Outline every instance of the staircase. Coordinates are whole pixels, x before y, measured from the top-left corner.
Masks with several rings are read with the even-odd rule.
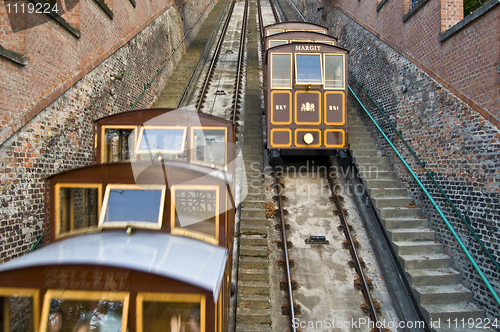
[[[464,329],[448,327],[448,319],[452,322],[458,321],[483,317],[484,312],[471,303],[473,294],[461,284],[461,274],[451,267],[451,257],[444,253],[443,245],[435,240],[435,232],[428,227],[428,221],[423,217],[421,209],[417,207],[392,168],[388,159],[377,145],[375,139],[371,134],[369,129],[354,107],[349,108],[349,140],[351,153],[359,171],[368,194],[374,206],[402,266],[413,293],[427,322],[432,324],[432,331],[471,331],[466,324]],[[440,321],[440,328],[436,325]]]

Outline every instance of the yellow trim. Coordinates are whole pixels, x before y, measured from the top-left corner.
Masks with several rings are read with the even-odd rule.
[[[326,147],[335,147],[339,148],[341,147],[345,147],[345,131],[342,129],[325,129],[324,134],[324,142]],[[326,136],[328,132],[341,132],[342,134],[342,144],[340,145],[331,145],[327,144],[327,138]]]
[[[305,147],[309,148],[316,147],[320,147],[322,143],[321,142],[321,130],[316,128],[306,129],[299,128],[295,130],[295,137],[294,135],[295,142],[295,146],[300,147]],[[298,144],[297,141],[297,133],[299,132],[309,132],[307,133],[314,132],[318,132],[319,134],[318,136],[319,142],[320,143],[312,145],[302,144]]]
[[[162,224],[163,217],[163,213],[165,201],[166,189],[166,185],[152,184],[137,185],[135,184],[107,184],[106,191],[104,197],[103,203],[103,207],[101,210],[98,226],[103,228],[122,227],[129,225],[144,228],[160,229]],[[158,220],[157,224],[153,224],[149,222],[119,221],[109,222],[104,222],[104,220],[107,208],[109,197],[110,191],[113,189],[136,190],[161,190],[160,206],[159,207]]]
[[[206,296],[202,294],[171,293],[158,293],[138,292],[136,299],[136,332],[143,332],[143,324],[141,324],[143,320],[143,301],[156,302],[198,303],[200,303],[200,332],[205,332],[206,320]]]
[[[45,294],[43,301],[43,305],[41,317],[48,317],[50,309],[50,304],[52,298],[71,300],[82,300],[95,301],[99,300],[112,301],[123,301],[122,316],[122,322],[121,331],[126,331],[127,329],[128,314],[130,294],[129,292],[121,292],[111,291],[107,292],[97,291],[86,291],[64,290],[59,290],[49,289]],[[40,332],[47,332],[47,324],[44,324],[44,319],[40,323]]]
[[[171,189],[171,217],[170,215],[171,234],[176,234],[189,237],[195,238],[215,245],[219,245],[219,213],[220,215],[219,206],[219,186],[215,185],[172,185],[170,191]],[[203,190],[207,191],[211,190],[215,190],[216,194],[216,200],[215,223],[215,238],[206,234],[200,232],[178,228],[175,227],[175,191],[178,190]]]
[[[292,101],[292,95],[291,91],[284,91],[274,90],[276,91],[271,91],[271,116],[270,120],[272,124],[277,125],[288,125],[292,123],[292,106],[293,108]],[[287,122],[277,122],[273,121],[274,112],[274,107],[273,98],[275,93],[287,93],[289,96],[289,102],[288,106],[289,110],[289,119],[291,119]]]
[[[318,91],[296,90],[294,98],[295,98],[294,103],[294,119],[296,124],[305,125],[317,125],[321,123],[322,119],[321,114],[322,114],[321,109],[321,93],[322,92]],[[298,111],[297,104],[297,97],[298,93],[302,93],[317,94],[318,96],[318,104],[319,102],[318,109],[318,122],[298,122],[297,119],[297,114],[299,110]]]
[[[54,192],[55,216],[54,221],[55,219],[55,238],[57,239],[61,234],[60,227],[61,229],[60,202],[60,189],[63,188],[84,189],[89,188],[98,189],[98,209],[97,213],[100,214],[102,206],[102,183],[57,183],[54,187]],[[70,228],[66,233],[72,232],[74,230]],[[73,227],[73,220],[71,222],[71,227]],[[73,216],[71,213],[71,219],[73,219]]]
[[[137,130],[135,130],[138,126],[134,125],[105,125],[101,126],[101,163],[110,162],[105,160],[106,152],[108,151],[104,148],[108,146],[105,143],[105,130],[108,129],[133,129],[134,131],[135,129],[134,136],[134,142],[138,141],[137,140]],[[97,146],[97,139],[96,141],[96,148]]]
[[[228,153],[227,149],[228,145],[228,128],[221,126],[192,126],[190,134],[190,162],[192,163],[219,169],[224,169],[222,170],[227,171],[227,163]],[[220,167],[219,165],[211,164],[204,161],[198,160],[193,159],[194,147],[194,130],[224,130],[225,141],[224,154],[224,167]]]
[[[169,154],[179,154],[184,152],[186,139],[187,127],[185,126],[141,126],[140,132],[138,137],[137,142],[135,149],[136,154],[160,153]],[[143,136],[143,132],[147,129],[156,130],[183,130],[183,133],[181,145],[181,150],[174,150],[154,149],[140,150],[140,148]]]
[[[6,297],[4,301],[4,309],[3,318],[4,322],[3,327],[3,331],[8,332],[10,331],[10,325],[8,300],[7,297],[27,297],[32,298],[32,304],[33,324],[32,328],[36,331],[36,330],[40,323],[40,310],[39,306],[40,302],[40,293],[39,289],[21,288],[8,288],[0,287],[0,297]]]
[[[324,123],[328,125],[344,125],[345,123],[345,93],[342,91],[325,91],[324,96]],[[341,94],[342,96],[342,104],[341,108],[342,116],[342,121],[340,122],[327,122],[327,95],[331,95],[329,94]]]
[[[343,84],[342,88],[327,88],[325,83],[324,88],[326,90],[345,90],[346,88],[346,78],[347,78],[345,74],[346,63],[346,59],[345,54],[339,53],[324,53],[323,56],[324,63],[326,63],[326,59],[325,61],[326,56],[331,55],[337,56],[341,55],[343,59],[342,63],[343,65],[342,70]]]
[[[322,53],[309,53],[296,52],[294,55],[295,65],[293,66],[295,71],[295,84],[298,85],[305,85],[314,86],[323,85],[324,87],[324,63],[322,55]],[[298,82],[297,67],[297,55],[318,55],[320,60],[320,67],[321,83],[308,83]]]
[[[293,74],[292,69],[293,65],[292,60],[292,53],[287,53],[271,52],[270,55],[271,68],[270,71],[270,85],[271,89],[292,89]],[[273,55],[289,55],[290,57],[290,85],[285,87],[282,86],[276,87],[273,86],[273,67],[274,69],[273,62]]]
[[[271,146],[274,147],[290,147],[292,144],[292,133],[291,129],[287,128],[272,128],[270,132],[270,138]],[[288,132],[290,136],[289,135],[289,140],[290,144],[286,145],[287,144],[274,144],[273,139],[273,133],[274,131],[281,132]]]

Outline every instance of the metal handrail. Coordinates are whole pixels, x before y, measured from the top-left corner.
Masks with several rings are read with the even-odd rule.
[[[144,84],[143,90],[135,102],[131,107],[130,110],[133,110],[136,105],[142,97],[151,84],[172,56],[174,53],[179,47],[187,36],[191,31],[194,26],[205,12],[208,9],[209,5],[215,0],[211,0],[207,5],[203,11],[199,14],[197,18],[189,28],[183,37],[176,46],[171,52],[162,65],[157,71],[156,73],[150,81],[145,85]]]
[[[447,226],[450,231],[457,241],[459,245],[468,258],[471,263],[488,289],[499,306],[500,306],[500,298],[493,288],[472,256],[448,220],[432,197],[419,179],[408,164],[404,158],[399,152],[369,112],[362,103],[358,97],[354,92],[350,86],[347,86],[360,105],[383,136],[403,163],[407,169],[423,191],[431,203]]]
[[[427,175],[436,186],[441,193],[452,208],[468,229],[472,234],[485,253],[490,259],[494,265],[500,273],[500,266],[496,260],[477,235],[477,233],[472,229],[470,219],[466,216],[465,219],[458,209],[434,178],[434,172],[425,171]],[[369,94],[367,90],[363,89],[369,98],[375,105],[390,124],[394,130],[403,141],[412,154],[417,160],[419,164],[424,168],[426,164],[419,159],[411,148],[404,139],[401,132],[397,130],[393,124],[388,118],[384,112],[373,99]],[[359,82],[353,74],[349,70],[349,73],[354,80],[363,88],[363,85],[363,84]]]

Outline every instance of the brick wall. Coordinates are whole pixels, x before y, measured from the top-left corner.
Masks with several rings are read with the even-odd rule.
[[[498,43],[487,46],[489,23],[498,28],[499,20],[493,22],[491,17],[500,15],[500,6],[468,27],[440,45],[437,39],[440,32],[439,12],[440,1],[430,0],[415,16],[416,20],[427,21],[427,27],[411,33],[402,25],[403,3],[398,1],[388,1],[377,15],[376,0],[347,1],[339,0],[335,4],[342,9],[317,10],[317,2],[309,0],[299,2],[309,21],[329,26],[333,35],[339,38],[339,45],[349,49],[349,69],[387,114],[419,157],[427,164],[425,168],[421,167],[392,130],[374,105],[365,95],[363,102],[382,127],[430,192],[482,269],[489,281],[498,292],[500,288],[500,274],[440,193],[427,176],[425,171],[434,172],[437,180],[463,215],[471,219],[472,227],[496,259],[500,261],[500,132],[498,126],[428,74],[415,59],[385,43],[379,36],[395,42],[410,53],[419,55],[418,59],[427,63],[429,68],[451,80],[458,86],[477,85],[483,89],[484,99],[480,99],[483,105],[495,105],[498,113],[498,98],[484,86],[489,85],[499,91],[499,74],[495,70],[495,75],[484,69],[498,63],[500,57]],[[374,127],[373,131],[405,185],[437,233],[438,237],[454,260],[454,267],[462,273],[464,285],[473,291],[475,303],[485,308],[489,318],[500,317],[500,309],[484,285],[442,220],[397,156]],[[468,50],[483,50],[497,55],[485,60],[476,58],[477,52],[467,54]],[[362,90],[351,78],[349,83],[359,94]],[[354,17],[344,14],[344,10],[355,13]],[[384,15],[383,10],[392,12],[394,16]],[[365,26],[376,27],[371,32]],[[479,38],[482,33],[486,38]]]
[[[143,90],[143,85],[151,80],[172,50],[180,42],[186,27],[181,17],[188,17],[191,23],[210,2],[209,7],[194,30],[195,33],[216,2],[204,1],[188,1],[177,8],[162,1],[137,1],[137,8],[144,6],[154,8],[156,13],[152,18],[135,23],[127,20],[120,26],[118,21],[120,10],[125,12],[129,10],[123,0],[114,0],[114,20],[102,14],[101,8],[91,1],[82,0],[80,21],[82,37],[78,40],[57,22],[51,21],[25,32],[29,64],[22,66],[0,57],[0,76],[2,132],[15,128],[15,133],[4,138],[0,146],[0,261],[9,260],[25,253],[31,248],[47,226],[44,222],[47,212],[45,198],[46,187],[44,179],[54,173],[88,164],[92,161],[93,120],[115,113],[127,111]],[[135,108],[150,107],[168,80],[174,66],[186,47],[185,42],[151,85]],[[32,111],[36,105],[44,104],[43,98],[50,96],[57,92],[59,96],[38,111]],[[111,80],[111,75],[124,73],[124,79]],[[92,42],[91,36],[96,37],[96,42]],[[117,47],[121,40],[125,44]],[[109,29],[110,24],[117,29]],[[73,83],[76,74],[78,79]]]

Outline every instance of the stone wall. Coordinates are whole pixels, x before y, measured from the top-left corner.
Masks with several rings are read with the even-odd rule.
[[[436,201],[497,292],[500,293],[500,274],[427,175],[427,171],[435,173],[435,178],[462,214],[470,219],[472,227],[496,259],[500,262],[500,130],[470,106],[436,81],[414,63],[365,28],[351,17],[336,8],[317,10],[317,1],[300,1],[300,7],[311,22],[329,26],[331,34],[339,38],[339,45],[349,50],[349,69],[362,85],[363,89],[350,77],[349,83],[362,97],[363,102],[394,143]],[[485,308],[489,318],[500,317],[500,309],[441,218],[423,192],[399,159],[373,125],[373,131],[408,190],[421,208],[448,254],[454,258],[454,268],[461,272],[464,285],[473,291],[475,303]],[[382,108],[426,166],[422,167],[406,148],[371,101],[362,92],[365,88]],[[356,103],[352,97],[350,103]]]
[[[29,251],[33,245],[46,229],[45,178],[58,172],[92,163],[93,154],[93,121],[104,116],[120,112],[128,111],[143,90],[143,86],[151,80],[170,53],[183,37],[185,31],[209,3],[209,7],[191,33],[196,32],[217,1],[204,0],[180,3],[178,7],[170,6],[124,45],[111,54],[32,118],[20,129],[4,141],[0,146],[0,261],[12,259]],[[182,55],[190,39],[187,38],[150,86],[134,109],[150,107],[168,80],[176,63]],[[111,80],[112,75],[124,76],[121,79]],[[184,16],[190,23],[183,21]],[[20,81],[14,77],[13,82]]]

